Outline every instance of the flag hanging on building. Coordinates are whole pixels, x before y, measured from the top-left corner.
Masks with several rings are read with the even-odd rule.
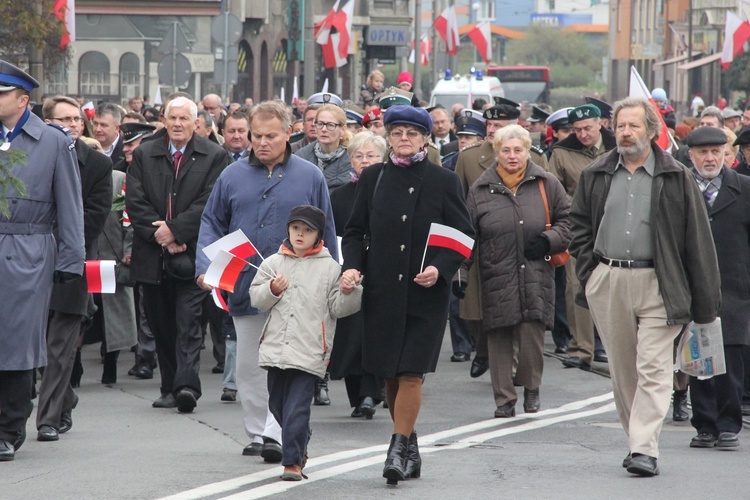
[[[631,66],[629,89],[629,97],[641,97],[650,101],[656,112],[661,124],[661,129],[656,143],[665,151],[670,151],[672,146],[672,142],[670,134],[663,117],[649,90],[643,81],[640,75],[634,66]]]
[[[430,56],[431,50],[432,50],[430,38],[426,34],[421,37],[420,44],[420,65],[425,66],[429,66]],[[412,41],[411,46],[411,50],[410,55],[408,61],[411,65],[415,63],[415,57],[414,41]]]
[[[487,20],[475,25],[475,27],[467,34],[476,47],[479,54],[485,63],[489,65],[492,53],[490,24]]]
[[[446,51],[448,55],[458,55],[459,37],[455,6],[452,6],[445,9],[435,20],[433,26],[444,41],[446,45]]]
[[[725,35],[723,48],[720,62],[722,69],[726,71],[731,65],[733,60],[743,54],[748,50],[747,44],[750,39],[750,22],[744,21],[734,13],[728,11],[726,14]]]
[[[56,18],[63,23],[63,32],[59,45],[61,49],[65,50],[69,44],[75,41],[75,0],[55,0],[53,7],[53,12]]]
[[[331,10],[321,22],[315,25],[314,31],[316,43],[321,45],[324,61],[325,68],[331,68],[344,66],[347,62],[347,57],[350,52],[350,41],[352,30],[352,26],[354,6],[354,0],[350,0],[338,11],[339,0],[337,0]]]

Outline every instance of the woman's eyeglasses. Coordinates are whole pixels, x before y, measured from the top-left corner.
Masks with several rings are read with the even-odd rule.
[[[314,124],[316,129],[322,129],[325,127],[327,130],[332,131],[341,126],[340,124],[331,122],[324,122],[318,121]]]
[[[394,130],[389,134],[392,139],[398,139],[405,135],[408,139],[415,139],[423,134],[415,130]]]

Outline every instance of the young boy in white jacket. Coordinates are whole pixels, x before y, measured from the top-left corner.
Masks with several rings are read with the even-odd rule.
[[[262,333],[259,350],[259,365],[268,370],[269,409],[282,428],[282,480],[299,481],[303,476],[302,472],[306,459],[306,448],[311,434],[309,422],[316,378],[324,376],[332,348],[336,319],[353,314],[359,310],[361,305],[362,286],[347,272],[340,276],[341,266],[331,257],[322,240],[325,227],[325,214],[318,208],[306,204],[293,208],[289,216],[287,228],[288,236],[277,253],[263,262],[250,287],[251,304],[260,310],[270,312]]]

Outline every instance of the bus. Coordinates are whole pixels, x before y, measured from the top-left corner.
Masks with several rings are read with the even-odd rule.
[[[530,66],[519,65],[515,66],[490,66],[485,70],[487,75],[497,77],[501,82],[507,98],[520,103],[526,101],[533,103],[549,103],[551,84],[550,86],[549,67],[545,66]]]

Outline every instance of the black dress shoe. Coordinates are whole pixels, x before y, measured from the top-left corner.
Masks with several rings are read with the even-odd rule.
[[[211,370],[213,374],[219,374],[224,372],[225,363],[219,363],[214,367]]]
[[[59,440],[59,435],[58,430],[51,426],[47,425],[41,425],[38,430],[37,440],[44,442],[55,441]]]
[[[76,408],[79,401],[78,395],[75,395],[75,398],[71,408],[67,410],[62,411],[60,419],[59,435],[67,432],[71,429],[73,424],[72,419],[72,410]]]
[[[191,413],[197,404],[196,398],[192,391],[188,389],[181,389],[175,396],[177,408],[180,413]]]
[[[14,460],[15,450],[14,446],[10,442],[0,439],[0,461],[10,461]]]
[[[496,418],[509,418],[515,416],[515,403],[506,403],[505,405],[499,406],[495,409],[494,416]]]
[[[355,407],[350,415],[353,418],[360,418],[364,416],[360,410],[359,406]]]
[[[557,354],[567,354],[568,350],[567,346],[557,346],[554,352]]]
[[[731,449],[739,447],[740,443],[737,434],[732,432],[720,432],[716,445],[717,448],[722,449]]]
[[[276,441],[272,439],[268,438],[264,438],[264,442],[262,446],[261,457],[264,458],[264,461],[270,463],[280,463],[282,459],[282,448],[280,444]]]
[[[535,389],[528,389],[524,388],[524,400],[523,405],[525,413],[534,413],[538,412],[540,407],[539,388]]]
[[[580,357],[572,356],[562,360],[563,365],[568,368],[579,368],[587,372],[591,371],[591,364],[584,362]]]
[[[365,416],[365,418],[369,420],[372,419],[376,411],[375,406],[375,402],[370,396],[363,398],[359,406],[360,413]]]
[[[673,391],[673,413],[672,417],[674,421],[682,422],[688,420],[690,416],[688,412],[687,401],[687,390],[682,390],[678,391]]]
[[[628,454],[623,460],[622,465],[623,468],[627,468],[630,464],[631,459],[633,454],[629,453]]]
[[[450,358],[451,362],[462,362],[469,361],[470,359],[470,355],[466,353],[460,352],[458,352],[453,354]]]
[[[260,456],[263,448],[263,443],[252,442],[243,449],[242,454],[244,456]]]
[[[153,368],[150,364],[146,362],[142,362],[139,366],[134,373],[135,377],[139,379],[153,379]]]
[[[159,398],[152,403],[152,407],[157,408],[173,408],[177,406],[177,403],[174,396],[170,393],[163,393]]]
[[[488,358],[475,356],[474,360],[472,362],[470,370],[470,376],[473,378],[477,378],[484,374],[489,368],[489,362]]]
[[[692,448],[714,448],[717,443],[717,438],[713,434],[706,432],[700,432],[698,435],[692,438],[689,446]]]
[[[596,350],[594,354],[594,358],[593,358],[595,362],[608,363],[608,358],[606,352],[602,350]]]
[[[658,467],[656,458],[641,454],[632,454],[631,457],[630,463],[627,467],[627,472],[645,477],[650,477],[658,475],[660,471]]]

